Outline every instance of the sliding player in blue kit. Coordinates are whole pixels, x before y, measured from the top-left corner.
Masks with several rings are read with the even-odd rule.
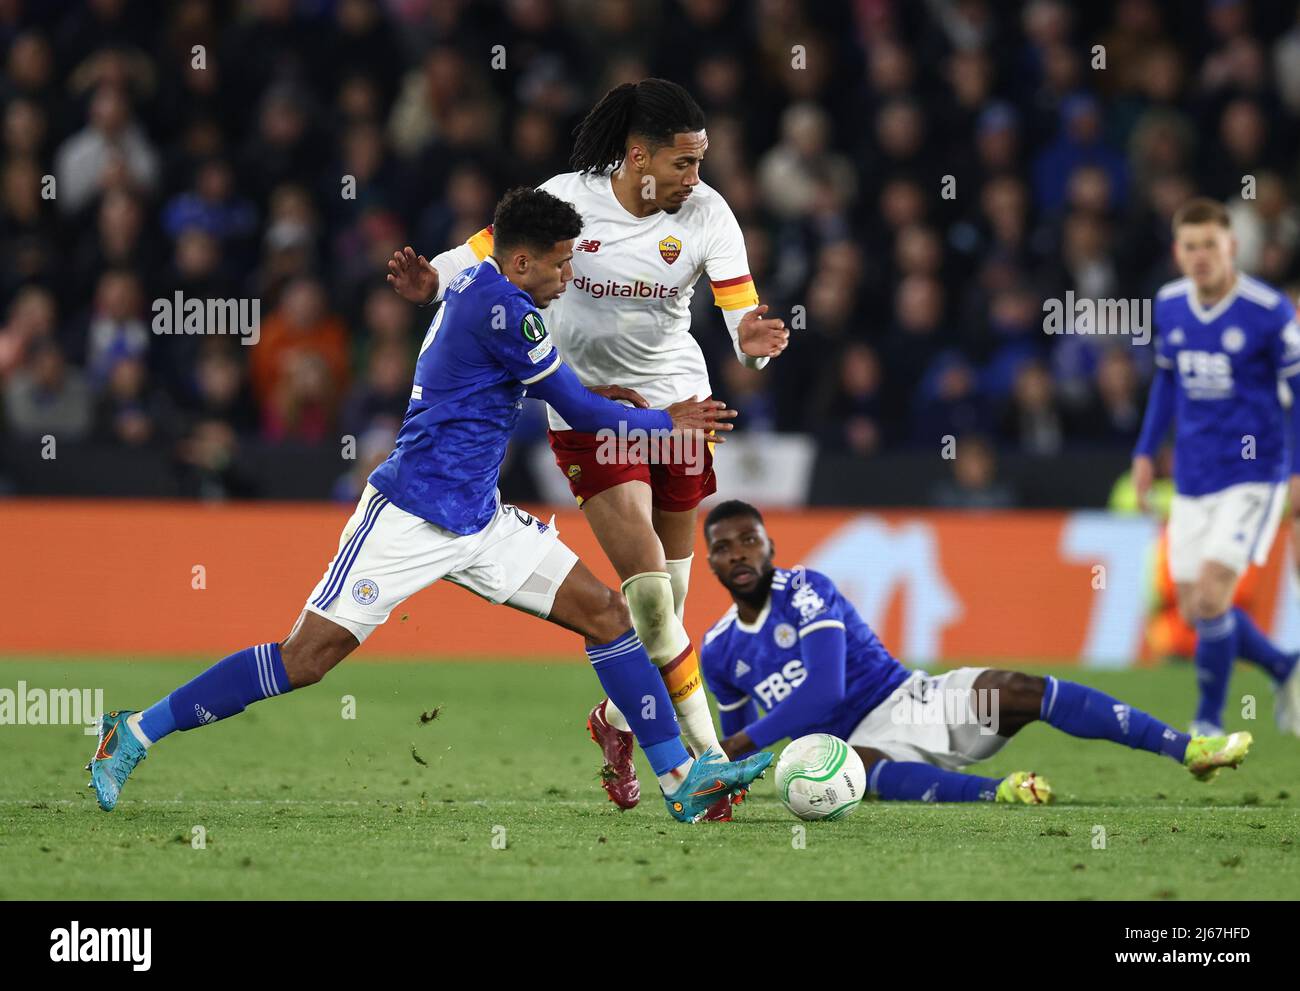
[[[738,796],[769,765],[771,754],[732,763],[712,749],[692,759],[683,746],[668,689],[634,631],[625,599],[599,582],[558,537],[556,527],[501,501],[497,485],[502,460],[526,393],[549,403],[580,431],[705,432],[730,430],[735,413],[716,400],[685,400],[662,410],[628,408],[584,388],[553,347],[540,311],[560,295],[573,276],[570,261],[582,220],[570,204],[542,191],[515,189],[495,208],[493,254],[453,279],[422,343],[408,409],[392,455],[372,473],[356,511],[343,530],[337,552],[288,637],[235,652],[144,711],[118,710],[100,717],[98,748],[87,767],[101,808],[112,811],[127,778],[151,746],[176,730],[193,729],[235,715],[251,703],[315,683],[359,646],[403,600],[442,577],[487,599],[535,615],[581,634],[601,685],[627,715],[659,780],[671,816],[696,822],[719,797]],[[407,248],[390,262],[390,283],[401,284],[425,263]]]
[[[1107,740],[1173,758],[1202,780],[1212,780],[1222,767],[1239,765],[1251,743],[1249,732],[1206,738],[1180,733],[1151,716],[1095,689],[1063,679],[983,668],[960,668],[935,676],[903,667],[826,576],[813,570],[775,568],[774,549],[758,510],[744,502],[719,503],[707,516],[704,527],[709,566],[735,603],[702,640],[702,673],[721,711],[723,747],[732,757],[811,733],[829,733],[853,746],[867,769],[869,791],[888,800],[973,801],[1043,804],[1052,799],[1052,788],[1040,774],[1018,771],[1000,779],[960,773],[959,768],[993,757],[1024,725],[1040,720],[1074,737]]]

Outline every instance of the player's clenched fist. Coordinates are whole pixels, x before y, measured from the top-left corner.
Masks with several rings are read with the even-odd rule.
[[[386,280],[405,300],[425,306],[435,298],[439,285],[438,272],[422,254],[417,256],[412,247],[408,246],[403,249],[395,252],[388,263],[389,273]]]
[[[725,438],[712,436],[717,431],[731,431],[734,425],[726,421],[737,417],[737,411],[728,408],[724,402],[711,399],[701,400],[693,399],[673,404],[666,409],[673,421],[675,432],[683,433],[701,431],[706,432],[715,443],[722,443]]]
[[[779,355],[788,346],[789,332],[780,318],[763,318],[769,307],[765,304],[761,304],[742,316],[738,329],[738,333],[741,349],[744,353],[753,357],[773,357]]]

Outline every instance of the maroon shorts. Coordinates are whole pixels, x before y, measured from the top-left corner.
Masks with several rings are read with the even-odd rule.
[[[613,441],[601,441],[596,434],[570,430],[560,431],[548,430],[548,438],[558,466],[568,479],[570,487],[579,504],[605,490],[628,481],[641,480],[651,486],[653,507],[666,511],[681,512],[693,509],[717,488],[713,467],[712,444],[681,445],[680,438],[673,437],[665,442],[664,449],[656,450],[652,444],[639,448],[635,443],[620,451]]]

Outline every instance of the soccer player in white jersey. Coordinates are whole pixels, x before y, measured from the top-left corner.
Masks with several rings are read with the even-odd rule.
[[[1244,611],[1232,605],[1236,583],[1249,561],[1264,563],[1281,518],[1289,477],[1291,512],[1300,512],[1300,401],[1291,399],[1288,411],[1282,397],[1295,390],[1300,366],[1300,333],[1293,304],[1282,292],[1235,270],[1236,244],[1224,206],[1202,197],[1184,204],[1173,217],[1174,255],[1183,276],[1159,289],[1154,306],[1157,369],[1132,465],[1139,502],[1144,505],[1154,477],[1153,457],[1172,421],[1176,421],[1174,462],[1175,490],[1169,521],[1169,561],[1181,611],[1197,630],[1196,665],[1200,699],[1192,727],[1193,735],[1220,735],[1231,667],[1238,656],[1265,668],[1276,685],[1275,719],[1281,730],[1300,736],[1300,676],[1296,654],[1283,652],[1266,638]]]
[[[708,146],[703,113],[685,89],[667,80],[648,79],[614,87],[576,128],[571,172],[553,177],[539,187],[573,204],[584,219],[573,257],[574,280],[566,297],[554,303],[548,323],[560,353],[586,386],[611,398],[651,407],[711,393],[704,356],[690,332],[690,304],[699,278],[707,276],[740,362],[759,369],[788,346],[788,330],[758,302],[739,225],[723,198],[700,180],[700,165]],[[574,430],[552,407],[550,440],[558,465],[622,583],[636,629],[670,690],[688,747],[698,753],[718,743],[699,673],[698,657],[682,622],[692,560],[697,505],[717,488],[707,445],[673,445],[656,459],[653,450],[605,442],[595,434]],[[606,699],[591,711],[587,727],[605,754],[604,787],[621,808],[634,807],[639,797],[627,718]],[[457,271],[474,264],[492,249],[493,231],[489,226],[460,246],[427,261],[407,247],[390,265],[413,288],[403,297],[426,305]],[[729,819],[730,805],[720,800],[708,818]]]

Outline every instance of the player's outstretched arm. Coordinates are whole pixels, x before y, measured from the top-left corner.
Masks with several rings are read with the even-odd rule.
[[[1149,492],[1154,478],[1154,454],[1165,436],[1174,417],[1176,385],[1172,368],[1157,366],[1141,430],[1134,454],[1132,472],[1139,508],[1146,511]]]
[[[408,246],[394,253],[388,264],[389,273],[386,278],[390,286],[403,298],[418,305],[428,305],[437,297],[440,281],[438,271],[423,255],[417,255],[412,247]]]
[[[557,358],[554,365],[554,371],[548,371],[543,378],[528,383],[528,395],[546,402],[577,431],[594,433],[602,429],[618,430],[620,423],[625,424],[627,429],[658,430],[673,429],[672,419],[665,411],[627,407],[597,394],[583,386],[571,369]]]
[[[717,435],[717,431],[730,431],[734,427],[725,421],[737,416],[737,411],[727,409],[724,402],[693,399],[670,406],[666,411],[673,419],[675,432],[682,433],[694,431],[705,433],[713,443],[723,443],[725,438]],[[613,400],[625,401],[640,409],[649,409],[649,402],[635,390],[617,385],[588,387],[590,391],[600,396]]]
[[[389,272],[386,280],[404,299],[426,307],[441,297],[442,290],[457,273],[482,261],[491,251],[493,244],[492,229],[489,225],[464,243],[442,252],[428,260],[408,246],[396,252],[388,264]]]
[[[734,418],[738,415],[737,411],[727,408],[725,402],[709,399],[702,400],[695,398],[670,405],[665,411],[672,418],[674,432],[680,434],[702,433],[714,444],[724,443],[725,439],[718,432],[730,432],[733,428],[733,424],[727,421]]]
[[[824,720],[826,714],[844,699],[846,668],[846,634],[842,623],[815,627],[800,637],[800,647],[807,676],[804,682],[792,691],[787,698],[766,715],[749,725],[742,732],[722,742],[729,754],[733,743],[738,747],[747,742],[751,749],[761,749],[787,736],[797,735],[800,729]],[[745,736],[748,740],[738,740],[737,736]]]
[[[764,316],[769,308],[766,304],[761,304],[747,312],[741,317],[737,330],[738,341],[740,350],[743,354],[756,358],[770,358],[780,355],[788,346],[789,332],[780,318]]]

